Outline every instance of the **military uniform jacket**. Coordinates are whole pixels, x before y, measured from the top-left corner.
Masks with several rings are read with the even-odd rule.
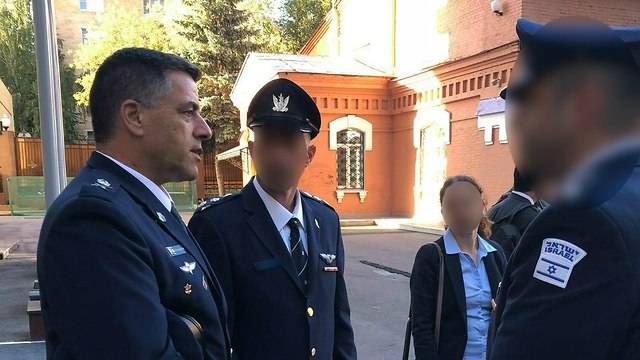
[[[94,152],[86,166],[56,200],[47,213],[40,235],[37,265],[49,359],[202,359],[221,360],[230,358],[230,343],[226,328],[226,305],[218,282],[195,240],[190,237],[184,224],[157,199],[141,182],[103,155]],[[200,342],[194,335],[193,329],[201,334]]]
[[[508,258],[519,241],[521,236],[529,225],[537,216],[541,211],[527,199],[512,192],[510,192],[491,208],[488,215],[493,224],[492,227],[492,234],[491,239],[499,243],[504,250],[507,257]],[[512,233],[505,228],[505,226],[513,226],[517,232]]]
[[[243,360],[298,360],[310,358],[328,360],[356,359],[356,352],[350,318],[350,311],[344,277],[345,258],[338,217],[334,210],[320,200],[302,193],[302,204],[307,234],[309,258],[308,290],[303,292],[292,258],[274,224],[252,181],[240,192],[205,204],[198,209],[188,225],[197,238],[220,278],[230,309],[232,337],[233,358]]]
[[[612,152],[596,161],[576,178],[563,200],[548,207],[530,225],[508,263],[498,297],[495,340],[492,347],[492,360],[535,359],[625,360],[640,358],[640,145],[636,144]]]

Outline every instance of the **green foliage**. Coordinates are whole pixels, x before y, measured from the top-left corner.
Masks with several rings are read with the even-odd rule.
[[[282,37],[287,40],[287,48],[292,52],[296,52],[300,50],[323,19],[331,8],[331,0],[284,0],[282,6],[282,16],[279,22],[282,32]]]
[[[0,77],[12,95],[14,111],[15,128],[17,132],[28,132],[35,136],[39,136],[40,132],[35,46],[35,38],[29,0],[0,0]],[[59,52],[61,92],[63,111],[63,119],[66,141],[71,142],[77,139],[76,126],[78,119],[77,107],[73,95],[75,88],[74,72],[64,64],[62,45],[59,41]]]
[[[101,63],[111,54],[124,47],[143,47],[165,52],[180,53],[183,41],[177,31],[174,17],[179,16],[179,11],[175,9],[166,9],[166,11],[153,11],[147,15],[141,17],[139,13],[119,7],[107,7],[99,19],[100,26],[96,29],[90,29],[88,41],[80,46],[74,57],[73,66],[80,74],[78,81],[80,88],[74,97],[81,106],[88,106],[90,89],[97,70]]]
[[[258,46],[253,42],[260,36],[254,27],[246,21],[247,15],[244,10],[238,7],[238,0],[185,0],[184,4],[190,9],[185,18],[180,21],[182,35],[187,41],[184,54],[191,61],[200,67],[204,75],[198,84],[200,98],[204,116],[211,121],[216,135],[216,144],[222,144],[229,140],[237,138],[239,127],[238,120],[239,116],[237,108],[233,105],[229,96],[245,57],[248,52],[256,50]]]

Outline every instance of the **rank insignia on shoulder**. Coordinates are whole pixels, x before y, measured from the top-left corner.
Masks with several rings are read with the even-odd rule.
[[[94,183],[90,185],[95,186],[102,188],[104,190],[111,190],[111,185],[107,180],[100,178],[98,179],[96,179]]]
[[[157,212],[156,214],[159,220],[164,223],[165,221],[166,223],[166,218],[161,212]]]
[[[533,277],[547,283],[564,289],[567,285],[573,269],[588,253],[579,247],[565,240],[553,238],[547,238],[543,240],[540,255],[533,273]]]

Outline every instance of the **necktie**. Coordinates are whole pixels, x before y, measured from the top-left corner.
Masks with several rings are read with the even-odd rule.
[[[306,287],[307,283],[307,267],[308,257],[304,249],[300,236],[300,221],[296,218],[291,218],[287,224],[291,231],[289,241],[291,251],[291,255],[299,278]]]

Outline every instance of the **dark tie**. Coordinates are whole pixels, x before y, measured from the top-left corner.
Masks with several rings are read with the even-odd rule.
[[[301,240],[300,233],[300,221],[296,218],[291,218],[287,224],[291,231],[289,241],[290,246],[291,250],[291,254],[298,276],[306,289],[307,283],[307,265],[308,257],[305,251]]]

